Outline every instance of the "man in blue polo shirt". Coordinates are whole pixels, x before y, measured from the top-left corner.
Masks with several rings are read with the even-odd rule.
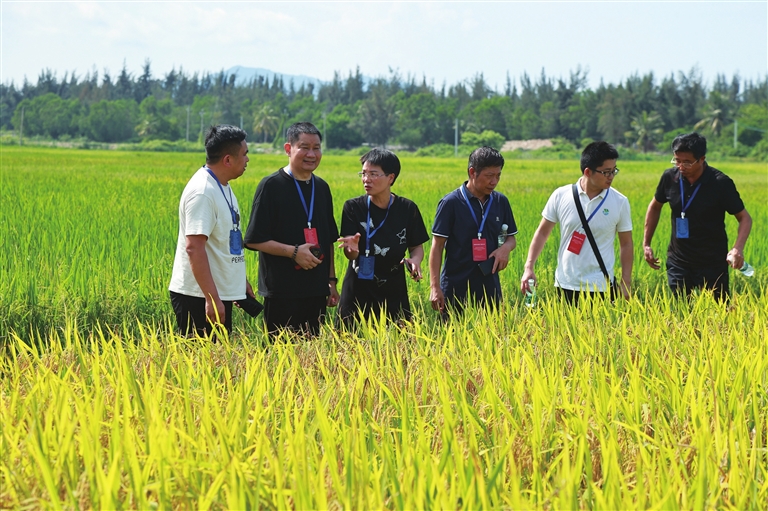
[[[515,248],[517,229],[508,198],[494,190],[499,182],[504,164],[504,159],[498,151],[489,147],[481,147],[471,153],[468,164],[468,179],[457,189],[447,195],[439,202],[433,227],[433,240],[429,258],[430,280],[430,299],[433,309],[445,314],[447,306],[460,310],[468,300],[480,304],[489,299],[496,305],[501,299],[501,290],[498,272],[507,267],[510,252]],[[508,226],[506,240],[499,246],[499,240],[504,223]],[[440,271],[443,260],[443,251],[445,251],[445,262]]]

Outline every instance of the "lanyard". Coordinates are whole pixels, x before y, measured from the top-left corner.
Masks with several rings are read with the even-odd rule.
[[[314,175],[311,176],[311,180],[312,184],[310,204],[309,208],[308,208],[302,191],[298,182],[291,172],[289,168],[286,167],[286,171],[293,179],[301,201],[303,207],[307,216],[308,221],[307,222],[308,228],[312,229],[311,228],[311,224],[313,216],[315,197],[315,184]]]
[[[239,212],[236,211],[233,206],[232,191],[230,186],[230,198],[228,201],[221,184],[215,174],[206,166],[204,167],[206,171],[211,175],[218,185],[226,201],[231,213],[233,223],[236,228],[239,224]]]
[[[587,219],[587,223],[593,218],[597,211],[599,211],[601,207],[605,201],[610,191],[610,189],[608,189],[605,194],[603,198],[596,208],[593,211]]]
[[[391,206],[393,202],[394,197],[390,195],[390,199],[387,208],[385,216],[380,225],[371,231],[370,229],[371,225],[370,208],[371,202],[371,198],[372,197],[368,196],[367,201],[368,211],[367,215],[366,230],[366,257],[370,256],[369,255],[369,251],[370,240],[376,233],[384,224],[388,216],[389,211]]]
[[[683,181],[683,177],[681,175],[679,178],[680,190],[681,206],[682,204],[681,218],[685,218],[685,211],[690,205],[701,185],[701,182],[697,185],[692,194],[686,205],[684,197]]]
[[[484,209],[484,211],[481,222],[479,222],[466,194],[464,185],[461,185],[460,189],[472,216],[475,222],[478,226],[478,239],[482,239],[482,232],[492,204],[493,200],[493,192],[489,197],[487,204]],[[481,205],[481,209],[483,209],[482,204]]]

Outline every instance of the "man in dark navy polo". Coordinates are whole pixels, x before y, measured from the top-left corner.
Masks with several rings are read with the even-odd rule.
[[[468,166],[468,180],[441,200],[438,206],[433,227],[433,240],[429,258],[430,280],[430,299],[433,309],[445,314],[447,306],[461,310],[466,302],[484,303],[489,299],[496,305],[501,299],[501,290],[498,272],[507,267],[510,252],[515,248],[517,229],[509,201],[504,195],[494,190],[500,179],[505,160],[498,151],[489,147],[480,147],[470,154]],[[507,231],[503,244],[499,245],[499,238],[506,223]],[[445,262],[441,269],[445,250]]]
[[[743,250],[751,229],[752,221],[732,180],[725,174],[706,164],[706,139],[696,132],[675,137],[672,145],[674,166],[663,173],[654,197],[649,204],[645,219],[643,246],[645,260],[654,269],[660,269],[660,262],[651,248],[651,242],[659,220],[663,203],[669,203],[671,211],[671,238],[667,254],[667,273],[669,286],[676,293],[689,293],[696,288],[712,289],[717,300],[728,298],[729,288],[728,264],[738,269],[744,264]],[[734,216],[738,223],[737,239],[729,252],[725,225],[725,212]]]

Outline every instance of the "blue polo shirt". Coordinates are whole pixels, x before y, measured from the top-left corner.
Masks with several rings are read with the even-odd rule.
[[[460,187],[449,193],[439,202],[432,230],[433,235],[446,238],[444,263],[441,274],[441,288],[448,302],[466,301],[467,291],[471,292],[473,299],[481,303],[486,296],[497,302],[502,298],[498,272],[484,276],[472,256],[472,239],[477,239],[478,225],[482,219],[488,200],[483,204],[468,191],[465,182],[462,186],[477,219],[477,223],[469,211],[468,206]],[[489,213],[482,232],[482,238],[487,240],[487,255],[494,251],[498,245],[497,240],[503,223],[508,225],[508,235],[516,235],[518,231],[508,199],[501,193],[494,191]]]

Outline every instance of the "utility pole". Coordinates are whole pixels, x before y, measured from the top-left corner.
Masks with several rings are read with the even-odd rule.
[[[187,113],[186,128],[186,142],[189,142],[190,119],[190,117],[191,107],[187,105],[186,109]]]
[[[323,136],[324,140],[323,145],[323,151],[327,150],[328,146],[328,138],[326,124],[326,112],[322,112],[323,124]]]
[[[240,115],[240,127],[241,131],[243,127],[243,117],[244,116]]]
[[[455,157],[458,157],[458,139],[459,141],[458,132],[458,118],[456,118],[455,121],[455,138],[454,142],[455,152]]]
[[[204,110],[201,110],[200,113],[201,124],[200,131],[200,138],[203,143],[204,143],[203,125],[204,121]]]
[[[737,139],[738,121],[736,120],[734,120],[734,124],[733,141],[733,148],[736,149],[737,147]]]
[[[25,107],[23,106],[22,105],[21,116],[20,124],[19,139],[19,145],[21,146],[23,143],[23,129],[24,111]]]

